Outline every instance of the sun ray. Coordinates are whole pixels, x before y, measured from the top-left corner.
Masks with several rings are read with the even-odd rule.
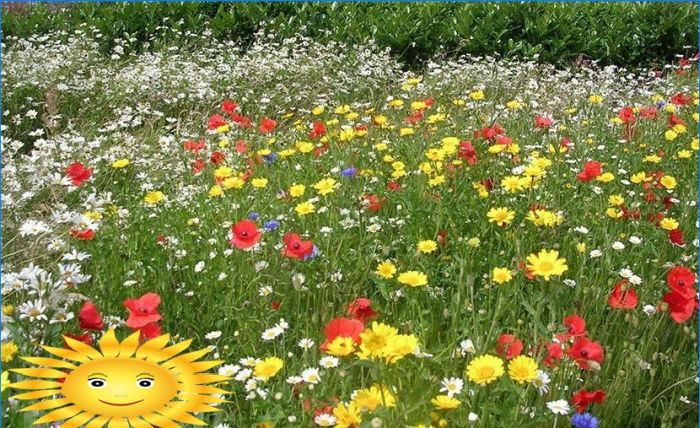
[[[18,373],[24,376],[53,379],[64,378],[66,375],[66,373],[58,370],[46,368],[24,368],[22,369],[11,369],[10,372]]]
[[[194,385],[188,388],[190,393],[197,394],[230,394],[230,392],[222,389],[207,385]]]
[[[70,400],[63,398],[58,398],[54,399],[48,400],[38,402],[22,409],[21,408],[21,412],[32,411],[48,410],[53,409],[71,404]]]
[[[151,424],[161,428],[178,428],[181,426],[170,419],[164,416],[160,415],[156,413],[151,413],[143,416],[143,420],[144,419]]]
[[[169,368],[184,364],[187,364],[197,360],[203,356],[210,352],[210,350],[205,348],[197,351],[189,352],[190,353],[180,355],[171,359],[166,362],[162,363],[162,366]]]
[[[103,335],[99,342],[100,351],[105,358],[113,358],[119,355],[120,349],[120,344],[115,335],[114,330],[110,330]]]
[[[62,348],[58,348],[46,346],[41,347],[48,352],[52,354],[68,360],[75,361],[80,363],[84,363],[91,360],[87,356],[69,349]]]
[[[128,418],[128,421],[130,425],[134,428],[153,428],[153,425],[140,418],[132,417],[134,418]]]
[[[192,341],[193,340],[189,339],[182,342],[173,345],[163,349],[156,351],[149,351],[149,355],[144,356],[146,360],[158,363],[169,359],[173,357],[188,348]]]
[[[139,344],[140,331],[137,330],[136,332],[130,335],[124,340],[120,344],[119,355],[118,353],[119,358],[128,358],[134,355],[134,354],[138,348]]]
[[[153,352],[159,351],[164,348],[167,344],[169,340],[170,336],[166,334],[157,337],[146,342],[137,349],[135,354],[136,358],[140,358],[145,359],[145,356]]]
[[[216,407],[207,405],[208,404],[191,403],[187,403],[187,407],[189,412],[194,413],[218,412],[222,411],[221,410],[221,409]]]
[[[35,425],[53,422],[60,420],[68,419],[82,412],[82,410],[76,405],[69,406],[54,410],[46,414],[40,418],[36,420],[33,424]]]
[[[59,388],[63,385],[59,382],[40,380],[27,380],[25,381],[16,382],[8,385],[11,388],[19,389],[36,390],[54,388]]]
[[[195,384],[206,384],[224,381],[231,379],[229,377],[216,374],[196,374],[191,376]]]
[[[187,413],[187,404],[182,402],[177,402],[168,407],[158,412],[162,415],[177,422],[193,425],[203,426],[207,424],[203,421]]]
[[[103,356],[100,352],[88,345],[84,343],[66,336],[63,337],[67,345],[75,351],[78,352],[92,360],[95,360],[103,358]]]
[[[61,390],[55,389],[49,390],[40,390],[29,392],[18,394],[11,397],[10,398],[18,400],[31,400],[50,396],[59,394]]]
[[[61,368],[72,369],[76,368],[76,366],[66,361],[43,357],[19,357],[23,360],[36,365],[49,367],[54,368]]]
[[[214,360],[210,361],[206,361],[194,362],[188,365],[194,373],[205,372],[217,366],[221,365],[225,361],[219,360]]]
[[[110,418],[109,416],[102,415],[96,417],[89,422],[84,428],[101,428],[108,422]]]
[[[129,428],[129,424],[127,419],[125,418],[115,418],[117,417],[110,419],[108,426],[108,428]]]
[[[61,428],[76,428],[84,426],[84,425],[95,416],[87,412],[84,412],[73,417],[67,420],[61,424]]]
[[[214,396],[208,395],[202,395],[185,393],[181,393],[177,396],[184,402],[200,404],[223,403],[229,402],[222,398]]]

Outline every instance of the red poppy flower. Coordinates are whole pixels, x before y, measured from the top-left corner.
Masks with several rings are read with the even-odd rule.
[[[244,128],[250,128],[254,125],[252,125],[252,121],[247,117],[234,112],[230,114],[232,121],[238,125]]]
[[[325,142],[320,145],[322,146],[316,147],[313,151],[313,153],[315,157],[319,157],[329,151],[330,147],[330,145],[326,142]]]
[[[606,395],[603,390],[589,391],[582,389],[573,394],[572,399],[572,403],[576,408],[576,412],[583,413],[591,403],[603,404],[606,399]]]
[[[276,300],[271,302],[271,308],[276,311],[277,310],[280,308],[281,304],[281,302]]]
[[[391,181],[387,182],[387,189],[393,192],[397,192],[401,190],[401,184],[393,180],[389,180]]]
[[[194,141],[195,140],[190,140],[183,143],[183,149],[190,152],[197,153],[201,150],[205,149],[206,148],[206,144],[204,140]]]
[[[612,308],[619,309],[634,309],[638,303],[638,298],[634,289],[629,285],[629,281],[623,279],[617,283],[608,298],[608,303]]]
[[[573,314],[563,319],[563,325],[567,328],[567,332],[558,335],[558,338],[563,341],[565,341],[572,337],[578,337],[587,335],[585,320],[576,314]]]
[[[692,288],[696,281],[696,277],[695,273],[688,269],[682,266],[676,266],[668,272],[667,277],[667,282],[668,286],[672,289],[676,289],[680,291],[687,290]]]
[[[332,320],[327,324],[324,330],[324,334],[326,338],[325,342],[320,346],[321,350],[325,352],[329,344],[338,337],[350,337],[358,346],[361,342],[360,334],[364,329],[364,323],[358,320],[341,317]]]
[[[193,173],[196,175],[200,173],[206,166],[205,162],[201,159],[195,159],[197,160],[193,161],[191,165]]]
[[[101,331],[104,327],[104,323],[101,315],[97,308],[92,302],[88,301],[89,302],[85,302],[78,315],[79,325],[82,330],[92,330]]]
[[[547,351],[547,355],[544,357],[543,362],[546,365],[551,368],[556,366],[556,365],[561,359],[563,355],[563,351],[562,347],[560,343],[553,342],[546,345]]]
[[[670,315],[674,322],[680,324],[690,319],[693,315],[698,307],[698,301],[694,296],[690,296],[677,290],[672,290],[671,292],[664,295],[663,300],[668,306],[668,308]]]
[[[367,209],[371,212],[376,212],[380,210],[386,198],[382,198],[374,194],[364,195],[364,200],[367,205]]]
[[[604,357],[603,347],[597,342],[592,341],[586,337],[577,337],[568,352],[566,353],[578,364],[580,368],[584,370],[599,369]]]
[[[640,111],[640,117],[643,119],[648,120],[652,120],[656,118],[657,117],[657,113],[658,111],[656,107],[651,107],[647,108],[641,108]]]
[[[499,135],[506,133],[498,124],[494,124],[493,126],[489,127],[485,127],[478,131],[475,131],[474,138],[482,137],[485,139],[489,140],[493,139]]]
[[[81,335],[68,333],[63,335],[64,336],[78,341],[86,344],[92,346],[93,342],[93,340],[92,336],[88,333],[80,334]],[[64,338],[64,346],[63,347],[73,349],[69,347]]]
[[[534,127],[537,129],[548,129],[552,126],[553,122],[551,118],[546,117],[538,115],[536,115],[534,121],[535,119],[535,123]]]
[[[302,260],[307,256],[311,255],[313,251],[313,242],[309,240],[304,242],[298,234],[290,232],[286,234],[283,239],[285,247],[282,251],[282,254],[287,257]]]
[[[129,316],[126,322],[127,326],[133,329],[139,329],[150,323],[156,322],[162,319],[162,318],[157,309],[161,301],[159,295],[155,293],[146,293],[138,299],[127,299],[124,301],[124,305],[129,311]]]
[[[410,114],[407,118],[406,116],[405,122],[410,125],[415,124],[421,121],[424,117],[424,110],[418,110]]]
[[[565,138],[560,141],[560,147],[563,148],[567,148],[571,147],[572,143],[570,139],[569,138]]]
[[[238,249],[247,249],[252,247],[259,242],[263,234],[258,230],[255,222],[250,220],[241,220],[231,227],[232,232],[231,245]]]
[[[227,123],[223,116],[217,114],[211,116],[208,121],[208,129],[211,130],[215,130],[221,126],[227,125]]]
[[[92,173],[92,168],[86,168],[82,163],[78,162],[74,162],[67,167],[66,171],[66,175],[70,178],[73,185],[77,187],[81,186],[83,182],[87,181],[91,177]]]
[[[634,124],[636,121],[636,117],[632,108],[628,106],[627,107],[623,107],[620,111],[618,115],[618,118],[625,124]]]
[[[458,156],[468,163],[468,165],[475,165],[477,162],[477,153],[471,142],[467,141],[461,141],[459,149]]]
[[[309,138],[313,140],[322,137],[326,135],[326,129],[325,124],[321,121],[314,121],[312,125],[312,130],[309,134]]]
[[[496,348],[495,352],[499,355],[503,357],[507,360],[509,360],[518,356],[522,353],[523,349],[523,345],[521,341],[515,336],[510,334],[501,334],[497,340]]]
[[[85,229],[79,229],[71,228],[69,231],[70,234],[77,239],[82,240],[91,240],[93,239],[95,235],[95,231],[94,230],[89,228]]]
[[[245,142],[245,141],[240,140],[236,142],[236,152],[239,154],[245,153],[246,152],[248,148],[246,143]]]
[[[140,340],[143,341],[152,339],[161,335],[161,329],[160,325],[156,322],[152,322],[147,324],[139,329],[140,335]]]
[[[230,115],[231,115],[235,114],[235,110],[239,107],[238,106],[237,104],[231,100],[226,100],[222,102],[221,110],[224,112]]]
[[[216,151],[211,154],[210,158],[210,162],[213,164],[217,165],[221,163],[226,159],[225,154],[219,151]]]
[[[582,182],[587,182],[596,178],[601,175],[602,171],[602,166],[600,162],[594,161],[589,161],[584,164],[583,171],[576,175],[577,179]]]
[[[264,117],[260,123],[259,128],[259,129],[261,133],[266,134],[272,132],[276,128],[277,124],[278,123],[274,120],[266,117],[265,118]]]
[[[685,96],[684,94],[679,92],[671,97],[670,100],[671,103],[677,106],[681,106],[690,105],[693,103],[693,98],[689,96]]]
[[[358,320],[364,323],[365,321],[374,317],[376,313],[371,306],[371,301],[365,297],[361,297],[356,299],[348,305],[347,311],[349,315]]]
[[[684,246],[685,244],[684,237],[682,231],[679,229],[675,229],[668,232],[669,241],[674,245],[680,246]]]
[[[504,135],[505,136],[500,136],[496,137],[495,142],[495,144],[502,145],[509,145],[513,143],[513,141],[511,137],[508,137]]]

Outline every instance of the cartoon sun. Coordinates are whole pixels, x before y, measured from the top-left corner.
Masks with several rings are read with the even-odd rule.
[[[196,412],[214,412],[220,410],[209,404],[227,402],[213,394],[225,394],[229,392],[207,384],[229,380],[226,376],[204,372],[222,363],[222,361],[196,361],[208,353],[208,349],[181,354],[190,345],[191,339],[166,347],[170,335],[162,335],[140,345],[138,331],[119,343],[113,330],[109,330],[99,341],[100,351],[79,341],[63,336],[69,349],[43,346],[47,352],[62,358],[22,357],[25,361],[44,367],[12,370],[22,375],[39,378],[12,383],[8,387],[23,390],[33,390],[12,397],[21,400],[47,399],[26,407],[22,411],[52,410],[33,423],[40,424],[63,420],[62,428],[86,427],[91,428],[104,427],[107,423],[109,428],[178,427],[178,422],[195,425],[207,425],[189,413]]]

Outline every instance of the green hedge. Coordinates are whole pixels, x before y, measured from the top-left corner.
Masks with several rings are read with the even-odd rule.
[[[282,37],[300,32],[321,40],[336,40],[358,45],[373,37],[381,47],[389,47],[409,65],[419,64],[428,58],[441,54],[498,54],[531,58],[537,55],[540,60],[565,65],[582,54],[606,64],[633,66],[658,65],[672,60],[675,54],[694,54],[698,48],[697,29],[698,9],[695,3],[501,3],[426,3],[420,4],[398,3],[157,3],[106,4],[84,3],[71,5],[60,11],[55,6],[35,5],[20,11],[3,10],[3,42],[10,36],[24,37],[54,30],[75,30],[84,24],[98,28],[104,34],[101,43],[106,53],[110,50],[116,38],[133,38],[137,49],[162,45],[180,42],[170,28],[200,33],[207,27],[211,29],[212,37],[249,43],[262,24]]]

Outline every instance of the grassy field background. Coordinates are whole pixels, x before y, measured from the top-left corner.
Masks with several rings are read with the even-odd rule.
[[[3,386],[24,376],[7,370],[28,367],[19,355],[44,355],[41,344],[64,347],[63,333],[94,343],[111,326],[122,340],[132,329],[125,301],[155,292],[161,297],[158,327],[178,340],[193,338],[193,348],[212,347],[211,357],[225,361],[219,372],[236,378],[220,385],[232,391],[218,413],[197,415],[214,428],[313,427],[319,414],[342,413],[342,403],[354,403],[358,427],[465,427],[470,419],[475,426],[569,427],[575,415],[574,393],[602,390],[608,398],[585,409],[605,427],[697,427],[698,411],[696,285],[698,234],[698,118],[695,6],[687,4],[493,5],[212,4],[82,5],[58,13],[42,7],[4,14],[2,166],[3,227],[2,334]],[[327,338],[326,328],[334,318],[354,317],[351,302],[366,296],[376,314],[363,323],[369,338],[373,320],[391,327],[421,344],[393,364],[382,357],[338,356],[337,367],[320,346]],[[674,321],[667,301],[669,273],[683,266],[691,271],[684,287],[691,312]],[[2,390],[3,426],[26,427],[43,412],[21,412],[14,387]],[[546,279],[526,267],[541,250],[556,250],[568,269]],[[245,250],[231,246],[232,225],[251,218],[263,232],[257,245]],[[478,384],[467,368],[486,354],[503,363],[505,372],[488,384]],[[302,261],[284,255],[287,232],[295,232],[316,245],[314,256]],[[521,383],[509,371],[510,357],[503,337],[536,365]],[[605,356],[573,359],[571,348],[583,336],[600,346]],[[454,410],[434,403],[447,383],[460,383]],[[283,360],[279,372],[265,378],[251,373],[269,357]],[[635,301],[611,305],[617,285],[635,293]],[[103,324],[85,322],[85,302],[93,302]],[[585,319],[585,332],[570,338],[572,314]],[[68,170],[77,162],[91,172],[75,183]],[[580,52],[615,66],[576,64]],[[393,407],[377,396],[377,384],[396,397]],[[424,284],[400,280],[407,271],[425,275]],[[590,162],[600,163],[597,177],[581,175]],[[223,110],[222,101],[235,100],[237,116]],[[547,360],[556,344],[563,346],[561,360]],[[678,231],[684,239],[672,241],[668,231]],[[506,212],[505,221],[496,222],[494,212]],[[386,341],[400,340],[383,327]],[[455,24],[434,17],[461,17]],[[326,135],[313,134],[322,122]]]

